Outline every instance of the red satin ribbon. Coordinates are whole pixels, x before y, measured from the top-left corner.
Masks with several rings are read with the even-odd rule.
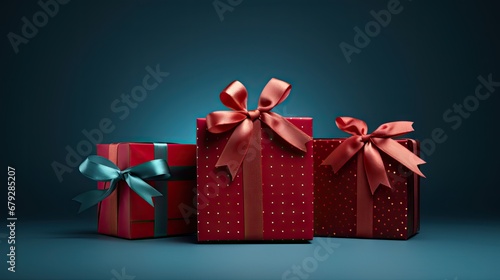
[[[306,145],[312,138],[303,132],[281,116],[270,111],[277,105],[284,101],[288,96],[291,89],[291,85],[278,79],[272,78],[264,88],[260,96],[257,109],[249,111],[247,109],[247,100],[248,92],[242,83],[235,81],[228,85],[220,94],[220,99],[222,103],[234,111],[218,111],[208,114],[206,118],[208,130],[212,133],[222,133],[235,128],[216,164],[216,167],[227,167],[231,175],[231,178],[234,179],[247,153],[253,130],[253,121],[260,121],[265,123],[276,133],[287,142],[301,151],[306,152]]]
[[[372,196],[381,184],[392,189],[387,176],[379,149],[405,166],[416,174],[425,177],[417,166],[426,162],[417,156],[391,138],[405,134],[414,131],[412,127],[413,122],[404,121],[392,122],[383,124],[370,134],[367,134],[367,126],[365,122],[356,118],[346,117],[338,117],[335,124],[342,130],[352,135],[344,141],[323,161],[322,165],[331,165],[335,173],[350,159],[360,151],[363,155],[364,165],[364,171],[372,194]]]
[[[413,131],[412,122],[403,121],[387,123],[382,125],[370,134],[367,134],[367,127],[366,123],[358,119],[347,117],[340,117],[336,119],[337,126],[342,130],[352,135],[344,141],[323,161],[322,165],[331,165],[335,173],[350,159],[357,154],[357,193],[356,228],[356,236],[359,237],[369,238],[373,237],[373,196],[378,187],[382,184],[392,189],[386,174],[384,165],[379,150],[384,152],[420,176],[425,177],[418,168],[418,165],[425,163],[423,160],[391,138],[397,136]]]

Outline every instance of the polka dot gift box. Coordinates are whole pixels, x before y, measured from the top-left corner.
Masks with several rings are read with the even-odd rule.
[[[284,118],[270,110],[287,98],[291,88],[287,82],[272,78],[262,91],[256,110],[247,111],[247,92],[244,86],[238,81],[233,82],[222,91],[220,98],[223,104],[233,110],[212,112],[203,119],[197,119],[197,181],[198,241],[245,241],[278,240],[309,240],[313,238],[313,181],[312,118]]]
[[[368,135],[366,122],[354,118],[340,117],[336,119],[337,127],[353,136],[348,138],[334,139],[314,139],[315,199],[315,236],[351,237],[391,239],[408,239],[419,231],[419,176],[423,176],[417,166],[426,162],[419,158],[419,144],[416,140],[408,139],[395,140],[390,138],[413,131],[412,122],[393,122],[384,124]]]

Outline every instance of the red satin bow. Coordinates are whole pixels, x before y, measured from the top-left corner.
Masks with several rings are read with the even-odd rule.
[[[247,98],[248,94],[246,89],[242,83],[235,81],[228,85],[220,94],[220,99],[223,104],[234,111],[218,111],[208,114],[206,118],[208,130],[212,133],[222,133],[235,128],[216,164],[216,167],[226,166],[228,168],[233,180],[247,153],[253,129],[253,121],[261,121],[265,123],[282,138],[293,146],[306,153],[306,145],[312,138],[303,132],[280,115],[270,111],[277,105],[284,101],[288,96],[291,89],[291,85],[278,79],[272,78],[264,88],[260,96],[257,109],[249,111],[247,109]]]
[[[420,176],[425,177],[417,166],[426,162],[394,140],[391,137],[399,136],[413,131],[412,122],[402,121],[386,123],[380,126],[370,134],[367,134],[367,126],[365,122],[356,118],[346,117],[338,117],[335,124],[342,130],[352,135],[344,141],[323,161],[322,165],[331,165],[335,173],[350,159],[359,151],[363,152],[364,160],[364,168],[372,194],[374,194],[380,184],[392,188],[389,182],[379,150],[384,152]]]

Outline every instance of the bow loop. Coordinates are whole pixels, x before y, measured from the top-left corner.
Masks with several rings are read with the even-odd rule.
[[[241,82],[237,81],[233,81],[221,92],[219,96],[222,103],[227,107],[233,110],[238,111],[247,111],[247,99],[248,95],[247,90]]]
[[[361,120],[355,118],[349,117],[337,117],[336,120],[336,124],[338,128],[352,135],[363,135],[367,134],[367,126],[365,122]]]
[[[258,110],[265,112],[268,112],[276,106],[281,103],[287,98],[290,93],[291,89],[291,85],[281,80],[274,78],[272,78],[266,85],[263,90],[259,99]]]

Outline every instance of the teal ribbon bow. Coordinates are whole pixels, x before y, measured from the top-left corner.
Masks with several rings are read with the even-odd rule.
[[[171,177],[168,165],[165,159],[155,159],[133,167],[121,170],[111,161],[101,156],[91,155],[80,165],[79,169],[82,174],[96,181],[110,181],[110,188],[103,190],[94,190],[83,193],[72,199],[81,203],[79,213],[98,203],[110,195],[116,189],[118,181],[122,180],[126,181],[129,187],[142,198],[152,206],[154,206],[152,197],[161,196],[163,195],[143,180],[149,179],[152,180],[165,180]]]

